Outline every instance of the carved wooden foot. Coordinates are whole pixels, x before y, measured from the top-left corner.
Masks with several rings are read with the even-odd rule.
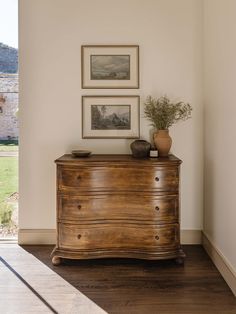
[[[177,257],[175,260],[176,264],[181,265],[185,264],[184,263],[184,257]]]
[[[52,260],[52,264],[55,266],[57,266],[61,264],[61,258],[57,256],[53,256]]]

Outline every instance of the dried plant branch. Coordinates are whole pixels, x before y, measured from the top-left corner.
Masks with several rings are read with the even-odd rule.
[[[172,103],[168,97],[164,96],[157,99],[153,98],[149,96],[144,104],[145,105],[144,110],[145,117],[150,121],[152,126],[158,130],[162,130],[167,129],[171,126],[179,121],[184,121],[190,118],[192,109],[191,105],[188,103],[180,102],[176,103]]]

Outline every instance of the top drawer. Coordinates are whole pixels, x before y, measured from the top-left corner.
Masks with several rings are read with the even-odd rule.
[[[113,190],[118,191],[126,190],[133,191],[178,191],[179,175],[179,167],[145,167],[141,168],[135,167],[114,167],[110,166],[102,167],[72,167],[60,165],[58,167],[58,186],[59,190],[68,190],[95,191]]]

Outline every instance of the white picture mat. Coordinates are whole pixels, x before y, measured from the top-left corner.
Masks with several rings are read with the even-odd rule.
[[[82,113],[83,124],[82,122],[83,128],[83,138],[90,138],[88,137],[95,138],[139,138],[139,121],[140,117],[139,112],[139,96],[129,96],[131,97],[123,96],[113,96],[109,97],[97,96],[92,97],[88,96],[84,96],[82,102],[82,106],[83,106],[82,110],[83,114]],[[130,105],[131,111],[131,130],[91,130],[91,123],[92,119],[91,114],[91,105]]]
[[[138,88],[139,82],[139,61],[138,46],[129,46],[117,47],[115,46],[111,47],[87,46],[83,46],[82,49],[83,49],[82,68],[83,68],[82,75],[83,88]],[[91,55],[130,55],[130,80],[90,80],[91,67],[90,58]]]

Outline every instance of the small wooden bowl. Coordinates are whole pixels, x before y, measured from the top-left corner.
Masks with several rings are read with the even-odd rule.
[[[71,152],[72,156],[77,158],[80,157],[86,157],[90,156],[91,152],[86,150],[72,150]]]

